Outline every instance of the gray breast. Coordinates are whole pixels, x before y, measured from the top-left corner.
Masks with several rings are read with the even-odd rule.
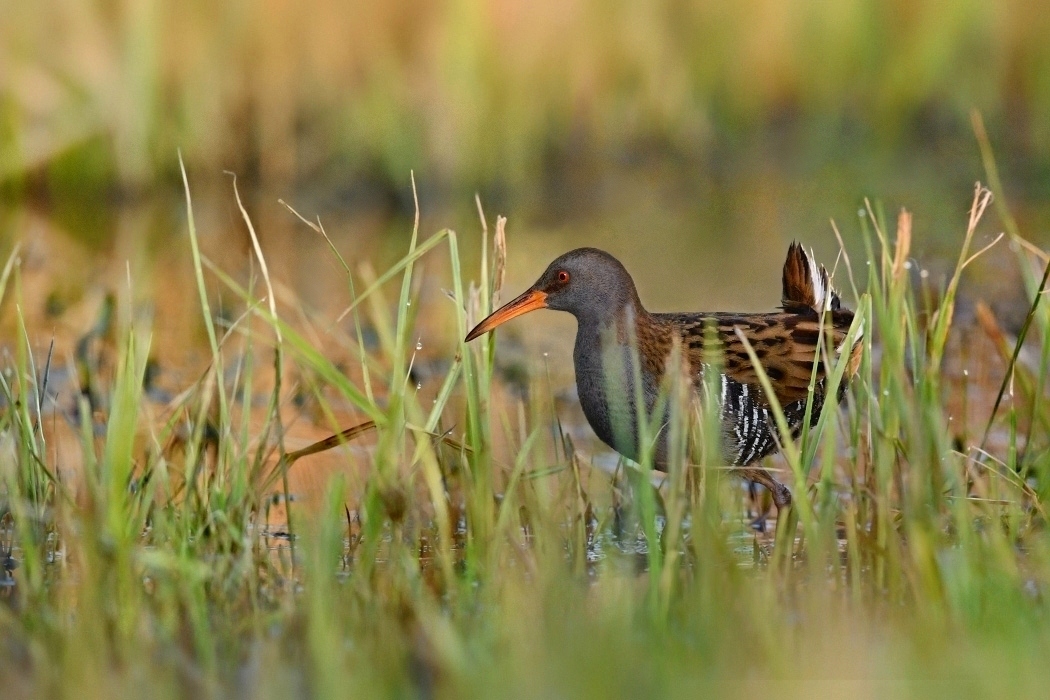
[[[574,362],[579,399],[584,413],[593,430],[603,442],[630,459],[638,460],[637,436],[637,416],[634,366],[630,347],[616,342],[610,335],[581,330],[577,335],[574,353]],[[646,413],[651,412],[658,392],[658,380],[641,372],[641,389]],[[664,450],[661,445],[657,450],[657,463],[660,463]],[[610,338],[603,343],[602,337]]]

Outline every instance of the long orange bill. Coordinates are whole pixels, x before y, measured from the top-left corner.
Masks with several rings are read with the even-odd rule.
[[[525,292],[490,315],[481,322],[466,336],[465,341],[469,342],[494,329],[498,326],[514,318],[535,310],[547,307],[546,299],[547,294],[542,291],[532,289]]]

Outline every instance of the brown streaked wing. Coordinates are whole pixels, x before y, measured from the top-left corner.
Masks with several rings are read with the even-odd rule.
[[[694,376],[698,375],[704,361],[703,337],[705,324],[709,319],[715,323],[723,354],[723,370],[730,379],[753,387],[756,394],[765,397],[756,370],[736,332],[738,327],[748,340],[770,379],[779,402],[784,405],[806,398],[817,347],[821,334],[818,314],[809,308],[796,313],[788,312],[761,314],[733,314],[721,313],[694,316],[690,314],[658,315],[663,320],[677,326],[688,349]],[[831,324],[825,323],[826,339],[837,345],[843,341],[853,315],[845,311],[832,312]],[[823,377],[823,367],[818,367],[818,379]]]

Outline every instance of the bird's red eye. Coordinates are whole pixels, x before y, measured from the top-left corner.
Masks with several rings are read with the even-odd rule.
[[[568,282],[570,278],[569,272],[563,270],[558,272],[557,278],[558,282],[564,284]]]

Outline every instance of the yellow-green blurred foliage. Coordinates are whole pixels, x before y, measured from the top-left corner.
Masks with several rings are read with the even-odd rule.
[[[174,170],[179,147],[191,164],[240,169],[277,182],[321,175],[402,179],[410,167],[447,181],[522,183],[541,176],[547,168],[580,158],[602,162],[648,149],[698,159],[719,143],[738,144],[791,127],[791,134],[858,133],[884,147],[905,147],[931,130],[966,133],[970,108],[977,107],[1010,148],[1042,163],[1050,160],[1050,4],[1036,0],[752,0],[723,1],[403,0],[366,1],[288,0],[5,0],[0,23],[0,179],[17,182],[40,173],[74,182],[87,179],[138,187]]]

